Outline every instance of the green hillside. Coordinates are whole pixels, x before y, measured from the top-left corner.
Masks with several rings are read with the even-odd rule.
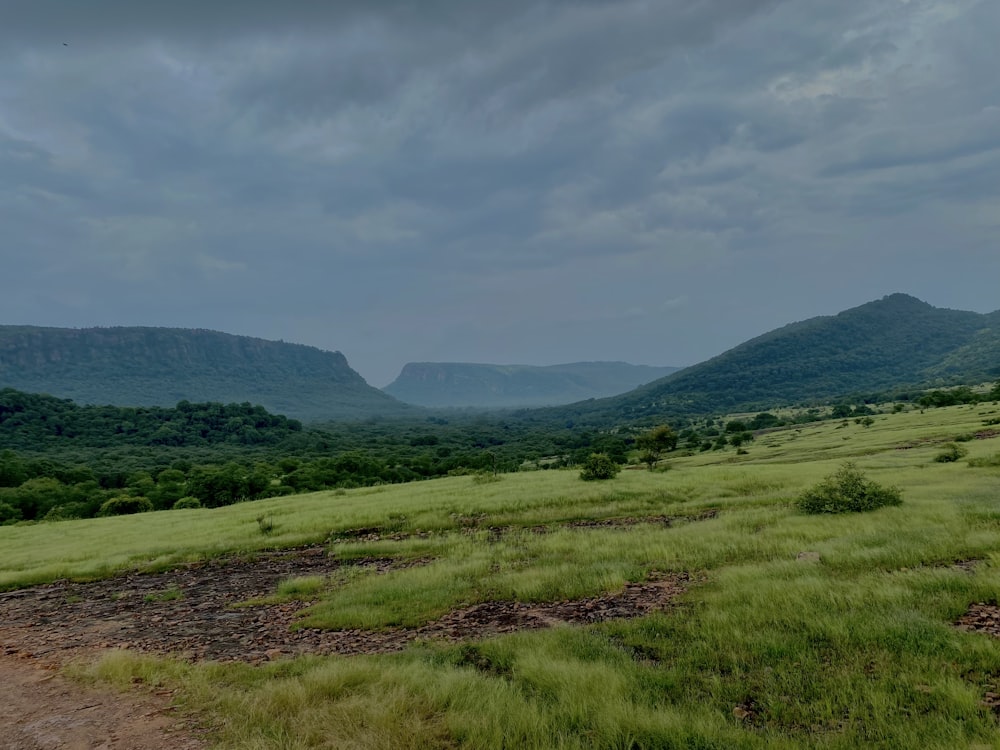
[[[507,365],[460,363],[425,363],[406,364],[397,379],[383,390],[402,401],[428,407],[457,407],[502,408],[553,405],[619,394],[677,371],[676,367],[655,367],[617,362],[584,362],[547,366]]]
[[[297,344],[265,340],[204,330],[134,327],[70,329],[23,326],[0,326],[0,386],[31,392],[44,392],[82,404],[108,404],[124,406],[171,406],[180,401],[260,404],[270,411],[303,420],[350,418],[405,412],[407,407],[367,384],[340,353]]]
[[[716,413],[772,408],[781,405],[820,402],[905,389],[987,381],[1000,378],[1000,311],[988,314],[938,308],[905,294],[894,294],[832,316],[822,316],[788,325],[750,340],[718,356],[620,396],[548,410],[550,419],[576,419],[596,423],[661,415]]]
[[[879,415],[869,426],[833,420],[767,432],[740,457],[714,451],[672,458],[670,471],[625,470],[608,482],[581,482],[578,470],[519,472],[488,482],[468,476],[258,500],[228,506],[0,527],[0,636],[10,656],[25,664],[70,664],[73,676],[123,690],[122,700],[168,696],[171,713],[200,729],[196,739],[218,749],[325,748],[416,750],[689,748],[750,750],[963,749],[996,747],[1000,662],[996,593],[1000,585],[1000,437],[988,425],[1000,407],[986,404]],[[798,502],[848,463],[878,487],[895,489],[902,503],[865,513],[807,514]],[[961,460],[944,463],[937,458],[956,435],[973,435]],[[179,732],[171,747],[190,746]]]

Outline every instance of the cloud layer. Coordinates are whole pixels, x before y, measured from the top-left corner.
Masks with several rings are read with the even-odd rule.
[[[1000,307],[1000,85],[994,71],[1000,4],[986,0],[849,0],[826,4],[739,0],[588,2],[162,2],[9,0],[0,34],[0,254],[8,283],[0,302],[2,322],[59,325],[171,325],[207,327],[340,349],[370,382],[382,386],[410,359],[539,363],[601,359],[677,365],[693,363],[778,325],[904,290],[941,306],[988,311]]]

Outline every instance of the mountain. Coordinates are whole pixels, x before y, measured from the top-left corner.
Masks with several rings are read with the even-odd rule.
[[[764,409],[780,405],[834,400],[838,398],[914,388],[1000,379],[1000,311],[988,314],[938,308],[906,294],[893,294],[834,315],[818,317],[784,326],[739,345],[718,356],[620,396],[591,403],[564,407],[565,414],[553,413],[554,418],[586,417],[597,421],[617,420],[664,414],[693,414]]]
[[[676,371],[677,367],[655,367],[617,362],[581,362],[550,366],[508,365],[457,363],[407,363],[397,379],[383,390],[401,401],[428,407],[458,407],[503,408],[562,404],[623,393]]]
[[[307,346],[201,330],[168,328],[126,327],[72,329],[25,326],[0,326],[0,386],[33,392],[47,393],[83,404],[130,406],[173,406],[180,401],[260,404],[271,412],[303,420],[355,418],[413,410],[366,383],[341,354]]]

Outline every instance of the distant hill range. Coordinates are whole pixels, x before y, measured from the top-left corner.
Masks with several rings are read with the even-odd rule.
[[[127,327],[71,329],[24,326],[0,326],[0,386],[36,393],[46,393],[83,404],[130,406],[172,406],[183,400],[193,402],[249,403],[266,407],[270,412],[308,421],[398,414],[413,410],[365,382],[340,353],[297,344],[271,341],[204,330],[167,328]]]
[[[568,364],[543,366],[456,363],[407,363],[394,382],[384,388],[385,392],[404,402],[429,407],[511,408],[554,405],[620,394],[677,371],[677,367],[656,367],[615,362],[580,362]]]
[[[758,410],[789,404],[828,402],[847,397],[883,394],[906,389],[991,381],[1000,378],[1000,311],[986,314],[938,308],[906,294],[894,294],[835,315],[818,317],[784,326],[739,345],[718,356],[617,397],[552,410],[551,418],[587,417],[589,421],[604,422],[667,414],[692,414]]]
[[[760,410],[788,404],[817,403],[921,388],[1000,380],[1000,311],[986,314],[937,308],[905,294],[895,294],[839,313],[791,324],[750,340],[710,360],[662,377],[673,369],[595,362],[546,367],[463,364],[410,363],[384,392],[369,386],[339,352],[204,330],[129,327],[76,329],[0,325],[0,387],[51,395],[85,404],[128,406],[173,406],[181,401],[260,404],[270,412],[306,421],[317,421],[421,414],[415,406],[538,407],[545,404],[564,404],[531,412],[531,419],[541,423],[609,425],[636,419]]]

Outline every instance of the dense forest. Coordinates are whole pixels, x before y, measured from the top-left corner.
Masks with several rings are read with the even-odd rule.
[[[5,389],[0,394],[0,522],[80,517],[174,507],[217,506],[242,500],[314,490],[411,481],[457,473],[495,473],[575,464],[595,452],[608,453],[624,463],[633,438],[626,434],[614,435],[565,427],[545,430],[497,417],[458,415],[455,421],[440,417],[337,423],[311,428],[251,404],[179,403],[175,408],[151,407],[80,406],[68,400]]]
[[[645,464],[651,469],[671,451],[745,451],[760,431],[827,418],[862,420],[872,412],[868,405],[841,402],[824,409],[811,408],[780,416],[765,411],[743,419],[708,416],[689,419],[678,417],[666,425],[593,430],[570,423],[558,426],[519,419],[511,415],[459,415],[341,423],[310,427],[250,404],[180,403],[174,408],[80,406],[64,399],[0,389],[0,523],[63,519],[176,508],[215,507],[252,499],[325,489],[405,482],[456,474],[495,475],[512,471],[543,470],[584,464],[593,453],[606,455],[617,464]],[[1000,383],[988,394],[965,388],[933,391],[922,395],[913,409],[1000,398]]]

